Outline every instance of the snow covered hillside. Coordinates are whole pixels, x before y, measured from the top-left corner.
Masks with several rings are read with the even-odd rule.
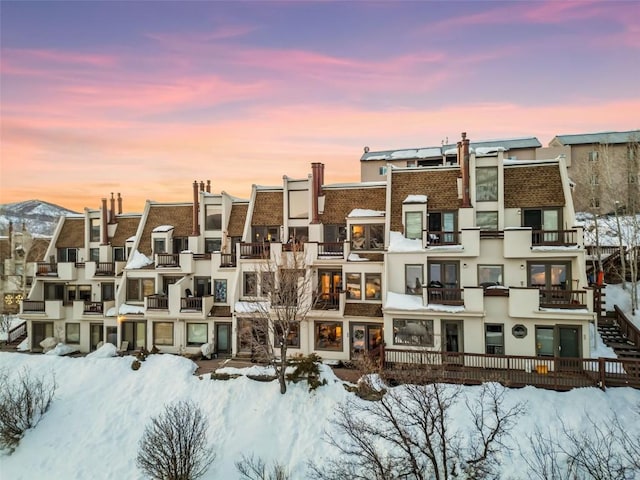
[[[27,229],[32,235],[41,236],[51,236],[53,232],[58,220],[61,215],[72,214],[75,212],[53,204],[39,200],[30,200],[26,201],[0,205],[0,234],[7,235],[8,233],[9,222],[13,222],[14,229],[22,229],[22,222],[25,222]]]
[[[134,357],[75,358],[0,352],[0,367],[15,370],[28,367],[31,372],[54,376],[59,388],[52,406],[35,429],[28,431],[13,455],[0,455],[2,478],[31,480],[46,479],[144,479],[135,462],[139,440],[150,417],[159,414],[167,402],[190,399],[202,408],[209,420],[209,440],[217,452],[217,457],[204,479],[239,479],[234,464],[244,454],[255,454],[267,461],[276,460],[289,467],[293,479],[307,479],[307,460],[318,462],[338,454],[322,440],[324,430],[330,428],[337,404],[352,396],[327,366],[322,369],[328,384],[309,394],[306,383],[291,384],[286,395],[280,395],[277,382],[263,383],[244,378],[224,381],[194,376],[195,364],[181,357],[170,355],[151,355],[137,372],[130,368]],[[630,435],[640,435],[640,422],[632,410],[640,405],[640,391],[627,388],[610,389],[605,392],[592,388],[559,393],[529,387],[506,391],[507,407],[522,401],[527,402],[527,412],[517,423],[508,444],[517,449],[538,426],[556,428],[560,417],[570,429],[584,426],[586,415],[598,422],[606,422],[612,410],[618,411]],[[501,478],[528,479],[531,475],[519,452],[504,452]],[[451,417],[463,434],[470,427],[462,406],[452,411]],[[473,399],[479,392],[480,387],[464,387],[464,394]],[[525,445],[522,452],[527,456],[529,446]]]

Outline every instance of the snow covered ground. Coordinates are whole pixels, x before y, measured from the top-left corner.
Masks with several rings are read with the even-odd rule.
[[[291,384],[286,395],[280,395],[277,382],[257,382],[244,377],[226,381],[194,377],[195,363],[181,357],[170,355],[151,355],[137,372],[129,368],[134,357],[106,357],[101,350],[91,357],[77,358],[0,352],[0,368],[14,370],[28,367],[32,372],[54,376],[58,386],[55,401],[38,426],[27,433],[12,456],[0,455],[0,476],[4,479],[140,479],[145,478],[135,465],[138,442],[149,419],[161,412],[165,404],[175,400],[190,399],[202,408],[209,420],[209,440],[219,454],[204,479],[238,479],[234,464],[244,454],[255,454],[267,461],[276,460],[287,465],[295,479],[307,479],[307,460],[319,462],[337,453],[322,440],[324,430],[330,428],[336,405],[351,396],[327,366],[322,371],[329,384],[309,393],[305,383]],[[584,426],[586,414],[596,421],[606,422],[612,410],[620,411],[623,425],[628,425],[630,435],[640,435],[640,422],[631,410],[640,406],[640,391],[627,388],[610,389],[604,392],[594,388],[581,389],[560,393],[528,387],[506,391],[507,406],[526,401],[528,413],[517,422],[509,444],[517,447],[538,426],[557,425],[556,414],[571,428]],[[518,451],[504,454],[501,478],[528,479],[530,475]],[[452,412],[453,427],[463,434],[469,427],[461,405]],[[464,394],[472,398],[478,394],[480,387],[464,387]]]
[[[605,292],[605,299],[607,311],[614,311],[614,305],[617,305],[634,324],[640,329],[640,309],[636,310],[635,315],[632,315],[631,304],[631,292],[629,284],[627,284],[627,289],[623,289],[622,284],[607,284]]]

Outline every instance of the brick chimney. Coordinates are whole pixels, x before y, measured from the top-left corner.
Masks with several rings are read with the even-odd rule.
[[[102,197],[102,205],[101,214],[102,218],[101,221],[101,235],[100,244],[104,245],[108,244],[107,215],[108,214],[107,209],[107,199]]]
[[[471,207],[470,196],[470,185],[469,162],[469,140],[466,136],[466,132],[461,132],[462,140],[458,142],[458,160],[460,164],[462,179],[462,208],[467,208]]]
[[[199,189],[198,182],[194,180],[193,185],[193,204],[192,227],[192,236],[198,236],[200,233],[199,227],[198,216]]]
[[[112,224],[116,223],[116,219],[115,202],[114,194],[115,193],[111,192],[110,204],[109,219],[109,223]]]
[[[118,210],[118,214],[121,215],[122,213],[122,198],[120,193],[117,193]]]
[[[211,193],[211,181],[209,180],[207,180],[206,192],[209,193]]]
[[[314,162],[312,165],[312,219],[311,223],[315,224],[319,223],[319,198],[322,194],[322,186],[324,183],[324,163]]]

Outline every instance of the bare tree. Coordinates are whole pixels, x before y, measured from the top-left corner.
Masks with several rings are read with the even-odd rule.
[[[261,458],[257,457],[243,455],[241,460],[234,463],[243,480],[288,480],[291,478],[286,467],[276,462],[272,464],[270,469],[267,465]]]
[[[476,401],[465,402],[473,424],[471,431],[456,429],[451,422],[451,409],[461,401],[463,394],[460,386],[433,383],[424,385],[411,384],[391,389],[377,403],[353,399],[338,408],[333,432],[327,432],[327,440],[343,455],[325,465],[310,464],[313,478],[324,480],[336,480],[346,478],[384,480],[407,479],[425,480],[429,479],[444,480],[463,474],[466,478],[481,479],[493,475],[499,463],[498,452],[507,448],[504,441],[515,421],[524,412],[524,405],[519,403],[510,408],[505,408],[503,392],[497,384],[484,384]]]
[[[192,480],[202,477],[210,465],[215,459],[215,454],[212,448],[207,445],[207,434],[208,422],[201,409],[188,401],[180,401],[166,406],[163,412],[156,417],[152,418],[150,423],[146,426],[139,444],[139,449],[136,461],[137,465],[141,470],[154,479],[161,480]]]
[[[252,312],[247,314],[245,326],[240,340],[249,344],[254,358],[266,362],[273,367],[280,386],[280,391],[283,395],[287,391],[286,374],[289,347],[299,345],[300,339],[301,323],[307,319],[312,304],[311,293],[312,280],[310,262],[306,261],[304,250],[297,244],[291,244],[290,251],[282,252],[280,258],[265,257],[261,262],[261,266],[255,273],[256,278],[255,295],[252,299]]]
[[[566,463],[560,461],[560,457],[563,455],[556,441],[554,441],[550,431],[543,432],[537,425],[533,433],[527,436],[527,441],[530,447],[527,451],[522,444],[520,447],[520,455],[529,468],[528,472],[531,478],[536,478],[540,480],[571,480],[572,478]]]
[[[5,314],[1,314],[0,317],[0,332],[5,333],[7,336],[5,341],[4,339],[4,343],[8,343],[9,341],[9,332],[11,328],[12,322],[12,315]]]
[[[35,427],[49,408],[53,400],[57,386],[54,377],[38,376],[32,373],[29,369],[25,368],[12,375],[6,370],[0,371],[0,449],[7,449],[10,453],[16,448],[20,440],[28,429]]]

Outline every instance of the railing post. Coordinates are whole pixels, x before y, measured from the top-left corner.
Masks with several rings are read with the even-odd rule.
[[[385,366],[385,343],[386,342],[382,341],[379,346],[379,354],[380,370],[383,370]]]
[[[600,387],[603,391],[606,390],[606,362],[604,358],[603,357],[599,357],[598,359],[600,383]]]

